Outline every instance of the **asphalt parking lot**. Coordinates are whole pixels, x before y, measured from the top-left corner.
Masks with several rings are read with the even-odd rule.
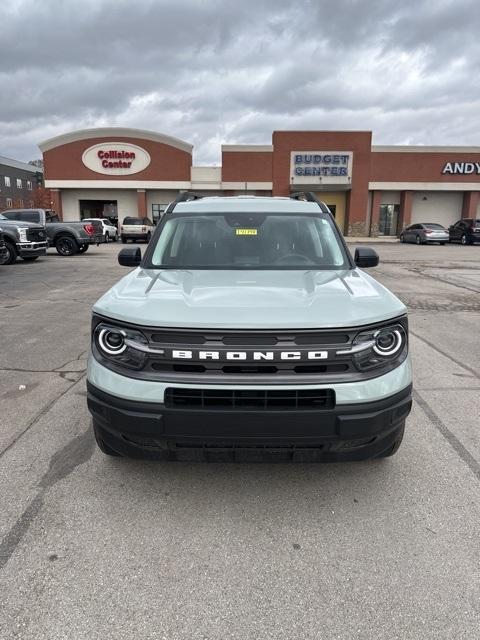
[[[85,374],[91,304],[126,271],[115,262],[120,245],[104,245],[72,258],[61,258],[54,252],[34,263],[0,268],[0,497],[0,638],[40,639],[265,639],[478,639],[480,635],[480,246],[428,246],[376,244],[382,263],[370,271],[409,306],[416,398],[403,445],[392,459],[354,464],[307,465],[201,464],[162,463],[106,458],[95,448],[85,399]]]

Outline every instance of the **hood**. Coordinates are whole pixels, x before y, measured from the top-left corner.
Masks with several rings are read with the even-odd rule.
[[[288,328],[320,328],[356,326],[389,319],[407,312],[405,305],[383,286],[359,269],[335,271],[245,271],[197,270],[193,271],[149,270],[137,268],[122,279],[94,305],[94,313],[139,325],[186,328],[251,328],[255,329]]]
[[[10,219],[6,220],[0,219],[0,226],[3,227],[13,226],[17,228],[27,228],[40,229],[44,229],[44,226],[38,223],[21,221],[10,220]]]

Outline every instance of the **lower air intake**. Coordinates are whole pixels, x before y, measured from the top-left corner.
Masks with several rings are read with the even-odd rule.
[[[334,409],[335,404],[335,392],[331,389],[293,390],[228,390],[173,388],[168,388],[165,392],[165,404],[167,408],[222,410],[322,410]]]

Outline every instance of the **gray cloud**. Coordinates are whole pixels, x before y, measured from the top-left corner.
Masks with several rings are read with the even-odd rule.
[[[369,4],[363,0],[300,0],[296,3],[279,0],[243,0],[239,3],[216,0],[86,0],[79,4],[68,0],[3,0],[0,27],[0,153],[25,160],[39,156],[36,142],[71,129],[105,125],[137,127],[158,130],[184,139],[195,145],[195,163],[220,162],[220,143],[269,143],[273,129],[372,129],[376,144],[480,144],[480,133],[477,124],[480,89],[476,81],[480,52],[480,4],[470,0],[381,1]]]

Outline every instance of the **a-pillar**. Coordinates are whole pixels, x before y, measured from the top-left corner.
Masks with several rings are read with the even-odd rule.
[[[464,191],[462,210],[462,218],[477,218],[477,208],[480,196],[480,192],[472,191]]]
[[[371,205],[370,228],[370,236],[375,237],[379,236],[379,222],[380,210],[382,195],[381,191],[376,190],[372,192],[371,199]]]
[[[50,189],[51,197],[51,207],[53,211],[57,214],[60,220],[63,220],[63,209],[62,204],[61,189]]]
[[[405,228],[411,224],[411,220],[413,197],[413,191],[401,191],[400,196],[400,208],[398,221],[397,228],[397,233],[400,234]]]
[[[137,189],[137,208],[139,217],[147,217],[147,205],[146,190],[142,189]]]

